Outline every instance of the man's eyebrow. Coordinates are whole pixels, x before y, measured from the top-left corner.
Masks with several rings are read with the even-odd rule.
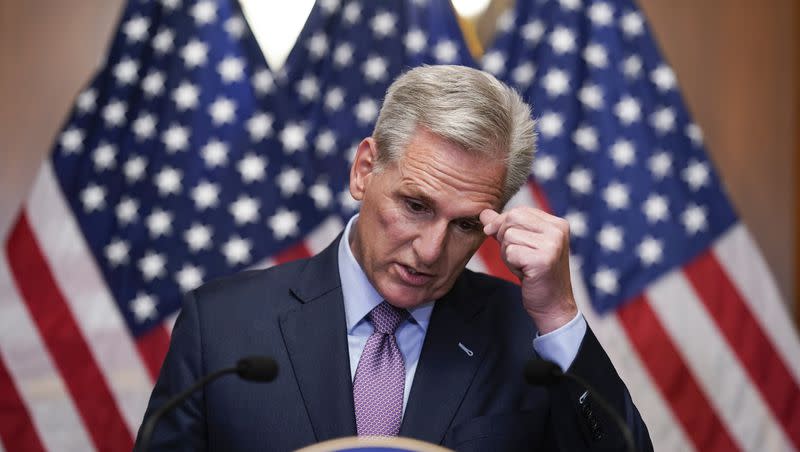
[[[408,188],[405,192],[404,196],[416,199],[424,203],[429,206],[435,206],[435,201],[423,192],[419,190],[412,188]]]
[[[466,221],[470,223],[474,226],[478,226],[482,224],[480,220],[479,215],[473,215],[475,216],[462,217],[455,220],[458,221]]]
[[[435,207],[436,205],[435,201],[422,191],[415,188],[409,188],[404,191],[403,196],[408,198],[412,198],[420,201],[430,207]],[[461,217],[455,219],[454,221],[468,221],[477,225],[482,224],[479,217],[479,214],[476,215]]]

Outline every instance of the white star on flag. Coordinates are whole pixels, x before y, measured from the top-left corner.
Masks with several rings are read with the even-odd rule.
[[[107,143],[102,143],[94,150],[92,158],[95,166],[95,170],[99,172],[111,169],[115,167],[115,159],[117,152],[115,146]]]
[[[272,131],[273,119],[271,115],[261,112],[259,112],[246,121],[245,126],[248,131],[251,141],[259,141],[267,137],[272,135]]]
[[[244,62],[241,58],[230,56],[228,56],[221,61],[217,66],[217,70],[221,78],[224,83],[230,83],[238,81],[243,78],[244,68]]]
[[[138,140],[142,141],[154,137],[156,126],[156,118],[151,114],[143,113],[132,123],[133,130]]]
[[[295,236],[298,232],[298,225],[300,218],[298,213],[281,207],[278,210],[275,215],[271,216],[268,221],[268,226],[272,229],[274,238],[277,240],[282,240],[291,236]]]
[[[149,20],[144,17],[137,15],[123,24],[122,31],[125,35],[127,40],[132,43],[141,42],[146,37],[150,24]]]
[[[641,261],[646,267],[660,262],[663,254],[663,245],[661,241],[649,236],[644,238],[637,248],[637,253]]]
[[[195,252],[210,248],[212,232],[209,227],[195,222],[184,234],[184,239],[187,243],[188,246],[191,251]]]
[[[105,205],[106,190],[102,187],[92,183],[85,188],[81,193],[81,198],[84,208],[87,213],[103,208]]]
[[[228,144],[215,138],[208,142],[200,151],[201,155],[204,160],[207,167],[212,168],[227,165],[227,157],[229,150]]]
[[[303,188],[302,179],[302,172],[295,168],[284,168],[277,177],[277,183],[280,188],[282,196],[289,197],[298,193]]]
[[[153,47],[157,54],[163,55],[172,50],[174,46],[174,34],[172,30],[166,28],[162,28],[155,36],[152,43]]]
[[[199,91],[197,87],[188,81],[184,81],[172,92],[172,98],[175,103],[177,108],[182,111],[195,108],[198,104],[199,100]]]
[[[615,294],[619,289],[617,272],[611,269],[601,267],[594,275],[592,282],[597,289],[603,293],[608,294]]]
[[[212,118],[212,122],[216,125],[220,125],[233,123],[235,117],[236,105],[233,100],[223,97],[218,97],[215,101],[210,104],[208,111]]]
[[[130,248],[126,241],[118,239],[114,239],[105,249],[105,253],[107,258],[112,266],[117,266],[127,262]]]
[[[68,153],[73,153],[81,150],[84,138],[83,133],[80,129],[73,127],[66,130],[61,134],[59,143],[64,149]]]
[[[166,261],[163,255],[152,251],[147,251],[145,256],[139,261],[139,268],[145,280],[149,281],[164,276]]]
[[[251,260],[250,254],[252,246],[250,240],[244,239],[238,236],[234,236],[223,245],[222,252],[225,256],[229,266],[240,264],[245,264]]]
[[[654,178],[659,180],[664,178],[670,173],[672,165],[672,157],[666,152],[662,151],[658,151],[651,156],[648,161],[648,166]]]
[[[201,268],[190,264],[185,264],[176,274],[176,280],[182,291],[187,292],[199,286],[202,282],[204,274]]]
[[[418,29],[411,29],[406,35],[404,39],[404,44],[406,48],[410,53],[415,54],[419,53],[424,50],[427,45],[427,38],[424,32]]]
[[[236,225],[242,225],[256,222],[258,218],[259,202],[254,198],[242,194],[237,200],[230,205],[229,211],[234,218]]]
[[[162,135],[162,140],[168,153],[174,153],[180,151],[185,151],[188,145],[189,139],[189,129],[176,124],[172,124]]]
[[[568,28],[562,26],[558,26],[550,34],[549,42],[553,50],[557,54],[564,54],[569,53],[575,50],[575,37],[572,31]]]
[[[280,133],[280,140],[286,153],[291,154],[306,147],[306,138],[307,130],[303,125],[296,123],[288,123]]]
[[[327,52],[328,48],[328,41],[326,36],[323,32],[318,32],[313,35],[309,40],[307,44],[308,50],[313,59],[318,60],[322,58]]]
[[[152,296],[141,293],[129,303],[130,308],[138,322],[142,322],[146,320],[155,318],[157,314],[156,309],[156,301]]]
[[[166,166],[155,176],[155,183],[161,196],[165,196],[171,194],[178,194],[181,190],[181,182],[182,174],[180,170]]]
[[[145,158],[141,156],[133,156],[128,159],[124,165],[123,171],[129,184],[132,184],[142,179],[147,166],[147,162]]]
[[[237,165],[238,170],[244,183],[249,183],[263,180],[265,176],[265,169],[267,165],[266,158],[253,153],[248,153],[241,159]]]
[[[117,100],[111,100],[103,109],[103,119],[108,127],[118,127],[122,125],[125,120],[125,118],[127,107],[124,102]]]
[[[137,220],[139,205],[137,201],[129,197],[125,197],[120,200],[115,210],[115,213],[120,224],[124,226]]]
[[[207,25],[213,22],[217,19],[217,7],[214,1],[209,0],[205,0],[199,2],[193,6],[190,13],[194,17],[195,23],[199,26]]]
[[[206,44],[196,39],[192,39],[181,49],[181,55],[187,68],[195,68],[204,65],[207,61],[208,48]]]
[[[197,209],[202,211],[208,208],[215,207],[218,203],[219,199],[218,198],[220,190],[218,185],[205,181],[201,181],[192,191],[192,195],[191,195]]]
[[[395,29],[396,17],[392,14],[387,12],[383,12],[376,15],[373,18],[371,22],[371,27],[376,36],[380,38],[385,38],[393,34]]]
[[[172,214],[157,207],[146,219],[146,224],[152,239],[171,234],[172,230]]]
[[[666,197],[652,193],[643,204],[642,209],[649,223],[654,223],[668,220],[669,214],[668,201]]]
[[[147,98],[153,98],[161,95],[164,91],[165,75],[160,71],[150,71],[144,78],[142,81],[142,88]]]

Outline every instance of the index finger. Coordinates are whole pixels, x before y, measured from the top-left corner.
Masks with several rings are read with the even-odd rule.
[[[491,209],[485,209],[480,213],[479,218],[484,227],[483,229],[485,234],[492,235],[496,232],[497,228],[493,223],[501,214]]]

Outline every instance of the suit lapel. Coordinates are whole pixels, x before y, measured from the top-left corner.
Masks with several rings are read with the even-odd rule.
[[[317,441],[356,434],[344,308],[338,268],[338,239],[324,251],[310,260],[300,274],[292,292],[299,301],[298,309],[292,310],[282,315],[280,320],[281,330],[291,362]]]
[[[462,275],[452,290],[435,305],[412,386],[401,429],[400,435],[413,437],[439,444],[443,439],[464,397],[485,354],[488,339],[480,325],[480,305],[475,303],[469,296],[464,275]]]

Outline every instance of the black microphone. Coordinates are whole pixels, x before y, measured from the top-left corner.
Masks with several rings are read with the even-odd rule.
[[[140,442],[136,448],[136,452],[146,452],[156,425],[162,416],[173,409],[194,392],[214,380],[226,374],[235,373],[241,378],[245,380],[259,382],[269,382],[275,379],[278,373],[278,365],[272,358],[260,356],[251,356],[240,359],[236,366],[219,370],[205,376],[199,380],[193,385],[184,391],[168,400],[165,404],[149,417],[143,426],[141,431]]]
[[[562,378],[568,378],[576,382],[593,395],[593,399],[607,412],[617,425],[623,435],[627,448],[628,452],[635,452],[635,447],[632,434],[630,429],[619,414],[587,381],[580,377],[571,373],[564,373],[558,365],[550,361],[539,359],[530,359],[525,367],[524,372],[526,381],[531,385],[546,386],[552,385]],[[583,399],[587,393],[580,398]]]

